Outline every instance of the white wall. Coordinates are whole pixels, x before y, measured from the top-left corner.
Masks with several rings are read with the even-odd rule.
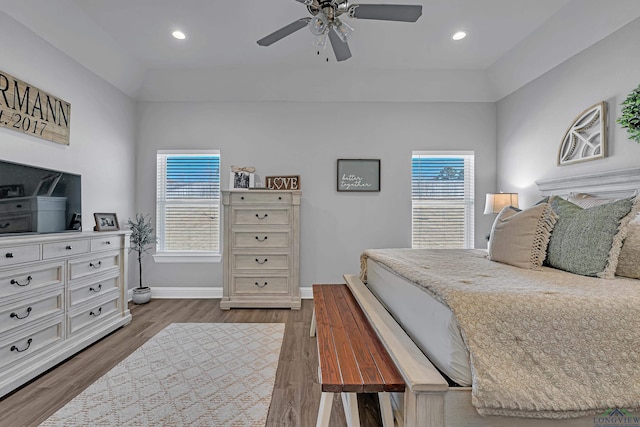
[[[300,175],[302,195],[301,222],[301,286],[309,286],[313,283],[334,283],[342,280],[342,274],[359,272],[359,254],[364,248],[409,247],[411,243],[410,161],[412,150],[476,150],[476,246],[485,247],[484,235],[490,226],[491,218],[482,214],[485,192],[495,191],[495,103],[346,103],[262,102],[186,103],[146,102],[139,105],[137,210],[155,215],[155,156],[158,149],[221,149],[223,188],[228,188],[229,165],[255,166],[260,176],[279,174]],[[184,287],[222,286],[222,264],[155,264],[144,272],[151,286]],[[336,188],[336,162],[338,158],[381,158],[381,193],[337,193]]]
[[[91,230],[95,224],[93,212],[116,212],[121,223],[134,214],[135,186],[135,102],[5,14],[0,11],[0,69],[64,100],[71,104],[71,119],[70,144],[66,146],[26,135],[4,128],[0,128],[0,159],[66,171],[82,175],[82,209],[84,230]]]
[[[610,36],[563,63],[497,103],[497,144],[498,190],[521,192],[521,205],[528,206],[540,199],[534,180],[577,175],[594,172],[637,167],[640,163],[640,145],[628,139],[627,134],[614,120],[620,116],[620,105],[631,91],[640,84],[640,55],[637,50],[640,37],[640,19],[637,19]],[[578,114],[588,107],[601,101],[607,101],[609,108],[608,158],[565,166],[557,166],[557,154],[566,130]]]

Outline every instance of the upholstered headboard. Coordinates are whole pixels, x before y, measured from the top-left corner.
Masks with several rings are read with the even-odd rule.
[[[543,196],[552,195],[565,195],[572,192],[577,193],[584,193],[596,196],[601,196],[613,198],[630,196],[640,189],[640,168],[628,168],[619,170],[580,175],[569,177],[546,179],[536,181],[539,190]]]

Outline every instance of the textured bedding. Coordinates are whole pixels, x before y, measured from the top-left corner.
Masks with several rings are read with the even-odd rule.
[[[567,418],[602,412],[615,407],[634,411],[640,408],[640,280],[620,278],[609,280],[581,276],[550,268],[537,271],[517,268],[487,260],[485,250],[444,250],[380,249],[365,251],[362,255],[362,278],[366,281],[366,259],[370,258],[408,279],[450,308],[455,316],[470,354],[473,381],[472,403],[481,415],[501,415],[537,418]]]

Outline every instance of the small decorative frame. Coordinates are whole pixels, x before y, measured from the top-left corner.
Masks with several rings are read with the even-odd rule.
[[[119,224],[116,213],[94,213],[94,217],[96,224],[94,228],[95,231],[111,231],[120,229]]]
[[[230,177],[230,189],[246,189],[253,188],[255,184],[254,181],[254,177],[255,167],[243,167],[231,166]]]
[[[604,101],[589,107],[577,116],[565,133],[558,154],[558,165],[561,166],[579,162],[601,159],[607,156],[607,103]]]
[[[337,191],[342,192],[380,192],[380,171],[381,165],[379,159],[337,159]]]

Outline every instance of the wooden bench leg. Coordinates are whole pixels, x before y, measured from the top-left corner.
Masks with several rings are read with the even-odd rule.
[[[356,393],[346,393],[342,392],[341,395],[347,423],[347,427],[359,427],[360,423],[358,410],[357,395]]]
[[[379,392],[378,395],[380,405],[381,415],[383,427],[394,427],[394,418],[391,404],[390,395],[391,394],[383,392]]]
[[[314,308],[312,313],[312,317],[310,331],[310,337],[315,337],[316,335],[316,319],[315,308]]]
[[[321,395],[320,403],[317,420],[316,427],[328,427],[330,419],[334,394],[335,393],[326,392],[322,392]]]

